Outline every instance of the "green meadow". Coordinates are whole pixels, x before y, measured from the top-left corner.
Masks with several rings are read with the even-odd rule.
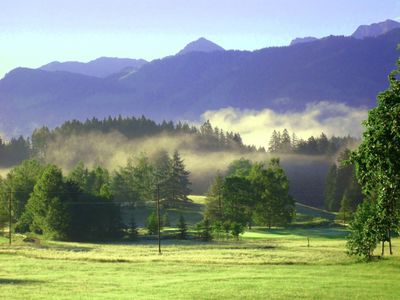
[[[293,225],[287,228],[275,228],[269,229],[258,227],[245,232],[239,241],[222,237],[211,242],[202,242],[194,239],[185,241],[166,239],[162,241],[162,254],[159,255],[155,239],[140,238],[134,242],[102,243],[77,243],[40,240],[36,243],[22,242],[23,236],[14,236],[13,244],[9,246],[5,238],[0,238],[0,299],[396,299],[400,298],[400,257],[399,253],[400,239],[394,239],[394,255],[366,263],[346,255],[346,228],[326,221],[329,216],[326,212],[297,204],[299,213]],[[165,235],[174,229],[167,227]],[[196,199],[198,205],[205,199]],[[186,213],[184,208],[180,213]]]

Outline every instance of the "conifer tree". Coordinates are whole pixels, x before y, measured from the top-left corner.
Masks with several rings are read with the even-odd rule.
[[[182,214],[181,214],[179,218],[179,220],[177,226],[179,233],[179,238],[182,239],[186,239],[187,237],[187,232],[188,230],[186,222]]]

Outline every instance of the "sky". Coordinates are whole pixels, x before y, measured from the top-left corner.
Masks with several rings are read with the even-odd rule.
[[[340,35],[350,35],[360,24],[368,24],[389,19],[400,20],[400,0],[217,0],[141,0],[94,0],[67,1],[51,0],[0,0],[0,79],[7,72],[18,66],[35,68],[52,61],[88,61],[103,56],[153,59],[160,58],[176,53],[188,43],[200,37],[205,37],[228,49],[251,50],[272,46],[288,45],[293,38],[308,36],[323,37],[331,34]]]

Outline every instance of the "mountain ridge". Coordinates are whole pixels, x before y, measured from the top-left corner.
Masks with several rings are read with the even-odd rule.
[[[371,107],[375,105],[376,94],[388,86],[387,75],[395,66],[398,55],[396,49],[400,36],[400,29],[396,29],[378,37],[360,40],[349,37],[329,37],[309,43],[298,44],[294,47],[276,47],[266,48],[255,51],[235,51],[193,52],[152,61],[144,65],[137,71],[124,76],[115,76],[100,78],[60,71],[54,72],[31,69],[17,69],[10,72],[0,81],[0,131],[8,134],[29,133],[38,125],[54,126],[65,120],[90,118],[94,116],[101,118],[111,115],[145,115],[156,120],[171,119],[197,120],[201,114],[208,110],[215,110],[227,107],[258,110],[268,108],[278,111],[300,111],[310,103],[327,100],[345,103],[353,107]]]
[[[141,59],[120,58],[114,57],[100,57],[86,63],[82,62],[74,61],[61,62],[55,61],[42,66],[39,69],[46,71],[63,71],[97,77],[102,78],[106,77],[119,72],[128,67],[132,68],[136,71],[142,67],[148,61]]]
[[[356,30],[351,36],[357,39],[362,39],[370,37],[376,37],[380,35],[384,34],[394,29],[399,28],[400,28],[400,23],[396,21],[389,19],[385,21],[376,23],[373,23],[369,25],[363,25],[359,26]]]

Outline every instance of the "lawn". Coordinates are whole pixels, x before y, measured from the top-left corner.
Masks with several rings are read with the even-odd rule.
[[[133,243],[115,243],[101,244],[56,242],[42,241],[40,245],[25,244],[17,237],[12,246],[8,246],[5,239],[0,239],[0,299],[7,299],[395,299],[400,297],[400,256],[398,252],[400,239],[394,239],[394,256],[363,264],[345,254],[345,236],[346,232],[342,227],[325,227],[318,228],[296,228],[267,230],[263,228],[257,228],[245,233],[240,241],[222,240],[211,242],[167,240],[163,241],[163,255],[158,255],[155,240],[139,240]],[[307,237],[310,241],[310,247],[307,246]]]

